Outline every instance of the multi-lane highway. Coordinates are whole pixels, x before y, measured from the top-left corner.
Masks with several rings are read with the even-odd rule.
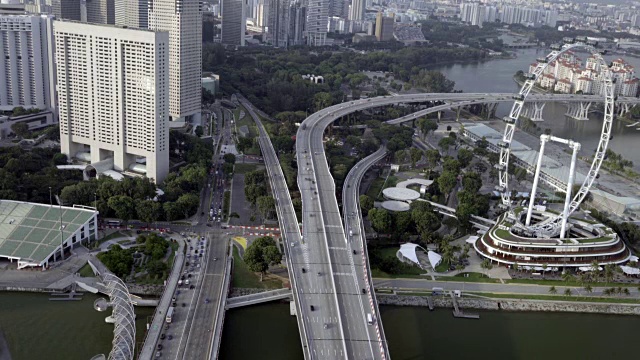
[[[345,230],[348,235],[347,247],[349,252],[354,255],[349,259],[354,265],[354,280],[356,287],[364,289],[361,301],[365,303],[364,308],[370,310],[374,320],[380,319],[378,305],[375,297],[368,257],[365,231],[359,201],[359,190],[362,179],[369,168],[385,157],[387,150],[383,145],[380,149],[360,161],[350,170],[345,179],[343,187],[342,205],[343,209],[342,213]],[[374,321],[373,325],[366,327],[369,342],[375,343],[372,339],[377,339],[382,353],[388,354],[388,349],[381,321]]]

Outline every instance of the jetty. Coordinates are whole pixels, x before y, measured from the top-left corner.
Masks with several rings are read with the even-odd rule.
[[[453,316],[457,318],[475,319],[479,319],[481,317],[477,314],[466,314],[461,310],[460,310],[455,294],[454,296],[454,292],[450,292],[450,296],[451,296],[454,308],[453,312]]]
[[[83,293],[81,292],[76,291],[76,286],[74,283],[71,287],[71,288],[70,292],[53,292],[49,294],[53,297],[48,298],[51,301],[77,301],[82,300],[82,297]]]

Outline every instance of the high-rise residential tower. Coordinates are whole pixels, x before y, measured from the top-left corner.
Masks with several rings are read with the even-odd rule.
[[[170,90],[169,99],[169,113],[172,121],[186,121],[200,125],[201,111],[201,100],[202,92],[201,88],[202,62],[202,12],[199,0],[149,0],[149,29],[159,31],[169,31],[169,86]]]
[[[222,21],[221,40],[223,44],[245,46],[246,17],[247,5],[247,0],[222,0]]]
[[[53,57],[53,17],[49,15],[0,15],[0,50],[2,54],[0,60],[0,107],[10,108],[20,106],[27,108],[53,109],[55,105],[55,83]]]
[[[169,172],[169,42],[169,33],[66,21],[55,21],[54,27],[60,131],[61,151],[70,158],[90,159],[91,165],[98,173],[105,170],[144,175],[159,184]]]

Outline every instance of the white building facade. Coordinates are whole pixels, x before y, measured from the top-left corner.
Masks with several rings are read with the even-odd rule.
[[[199,124],[201,117],[201,106],[202,44],[202,13],[199,0],[149,0],[149,11],[148,15],[149,29],[157,31],[169,31],[169,99],[169,114],[172,121],[186,121]]]
[[[159,184],[169,172],[169,33],[132,29],[127,29],[111,26],[55,21],[54,28],[56,48],[55,52],[57,68],[57,87],[59,108],[61,151],[70,158],[78,158],[89,151],[91,164],[107,161],[113,161],[113,170],[134,175],[145,175]],[[140,167],[140,162],[147,164]]]
[[[53,17],[49,15],[0,15],[0,49],[2,53],[0,59],[0,109],[10,110],[14,107],[21,106],[26,108],[55,109],[55,71],[53,61]]]

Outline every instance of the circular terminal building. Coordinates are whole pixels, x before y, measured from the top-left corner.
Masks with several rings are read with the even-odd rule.
[[[601,265],[606,264],[620,264],[630,260],[631,254],[622,241],[612,229],[602,224],[590,220],[573,217],[569,218],[567,237],[561,238],[540,237],[530,233],[524,228],[513,225],[518,222],[509,218],[507,213],[498,218],[496,225],[476,240],[474,247],[479,255],[503,265],[513,265],[533,267],[590,267],[594,261]],[[540,222],[554,214],[543,212],[533,212],[534,219]],[[526,216],[526,210],[515,214],[518,218]]]
[[[383,190],[383,195],[386,199],[390,200],[401,201],[412,201],[416,200],[420,198],[420,193],[412,189],[395,187],[391,187]]]
[[[410,210],[410,206],[408,203],[400,201],[392,200],[387,200],[382,203],[382,207],[387,210],[395,212],[403,212],[408,211]]]

